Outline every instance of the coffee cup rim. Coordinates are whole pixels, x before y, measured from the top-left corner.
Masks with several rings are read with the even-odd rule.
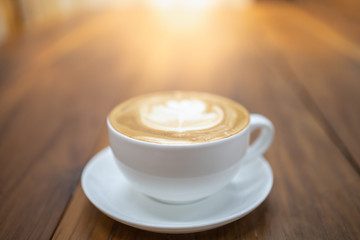
[[[118,131],[113,127],[111,123],[108,115],[106,119],[107,123],[109,129],[118,136],[131,142],[132,143],[138,144],[155,148],[165,148],[172,149],[189,148],[208,147],[210,146],[228,142],[235,138],[236,138],[245,133],[248,129],[250,125],[250,121],[248,121],[247,125],[242,129],[238,132],[230,136],[212,141],[206,142],[197,143],[183,144],[167,144],[151,142],[141,140],[130,137]],[[250,113],[249,116],[250,118]]]

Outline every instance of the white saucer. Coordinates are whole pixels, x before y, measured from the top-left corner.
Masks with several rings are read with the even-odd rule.
[[[121,173],[116,164],[111,149],[107,147],[96,155],[88,162],[83,171],[81,181],[82,187],[89,200],[102,212],[115,220],[134,227],[154,232],[171,233],[186,233],[206,230],[221,226],[236,220],[244,216],[253,210],[263,202],[268,195],[272,187],[273,181],[273,176],[271,168],[267,161],[262,157],[242,167],[238,175],[232,182],[219,192],[203,200],[193,203],[185,205],[174,205],[162,203],[154,200],[132,189]]]

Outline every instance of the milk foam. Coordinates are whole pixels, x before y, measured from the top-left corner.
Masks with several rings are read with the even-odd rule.
[[[155,93],[137,97],[126,101],[115,107],[109,116],[110,123],[117,131],[125,135],[138,140],[162,144],[186,144],[208,142],[228,137],[237,133],[247,126],[249,119],[249,114],[245,108],[229,99],[214,95],[205,93],[193,92],[181,92],[165,92]]]
[[[164,103],[143,106],[140,110],[141,121],[148,127],[154,129],[165,131],[172,131],[181,132],[205,129],[208,129],[220,123],[223,119],[224,115],[222,109],[217,106],[213,107],[208,113],[206,110],[206,103],[200,100],[194,99],[191,100],[186,99],[178,101],[174,100],[169,100]]]

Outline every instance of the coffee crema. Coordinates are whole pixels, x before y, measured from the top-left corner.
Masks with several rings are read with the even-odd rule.
[[[210,142],[229,137],[243,130],[249,124],[249,113],[243,106],[229,99],[211,94],[198,92],[176,91],[171,92],[158,92],[144,95],[132,98],[120,104],[113,109],[109,116],[109,120],[114,129],[123,134],[131,138],[152,143],[165,144],[190,144]]]

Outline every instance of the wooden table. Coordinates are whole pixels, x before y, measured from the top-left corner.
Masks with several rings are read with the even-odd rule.
[[[360,18],[351,5],[336,9],[309,3],[305,4],[273,2],[257,4],[244,9],[226,7],[211,11],[179,12],[155,11],[140,7],[82,14],[46,27],[25,32],[17,39],[4,45],[0,49],[0,239],[268,239],[360,239],[360,55]],[[86,198],[79,183],[82,170],[89,159],[108,144],[105,119],[110,109],[122,100],[146,92],[172,89],[206,91],[227,96],[243,104],[252,112],[258,112],[270,118],[275,125],[276,135],[273,145],[265,155],[274,170],[274,187],[265,202],[244,218],[219,228],[199,233],[176,235],[152,233],[136,229],[114,221],[97,210]]]

